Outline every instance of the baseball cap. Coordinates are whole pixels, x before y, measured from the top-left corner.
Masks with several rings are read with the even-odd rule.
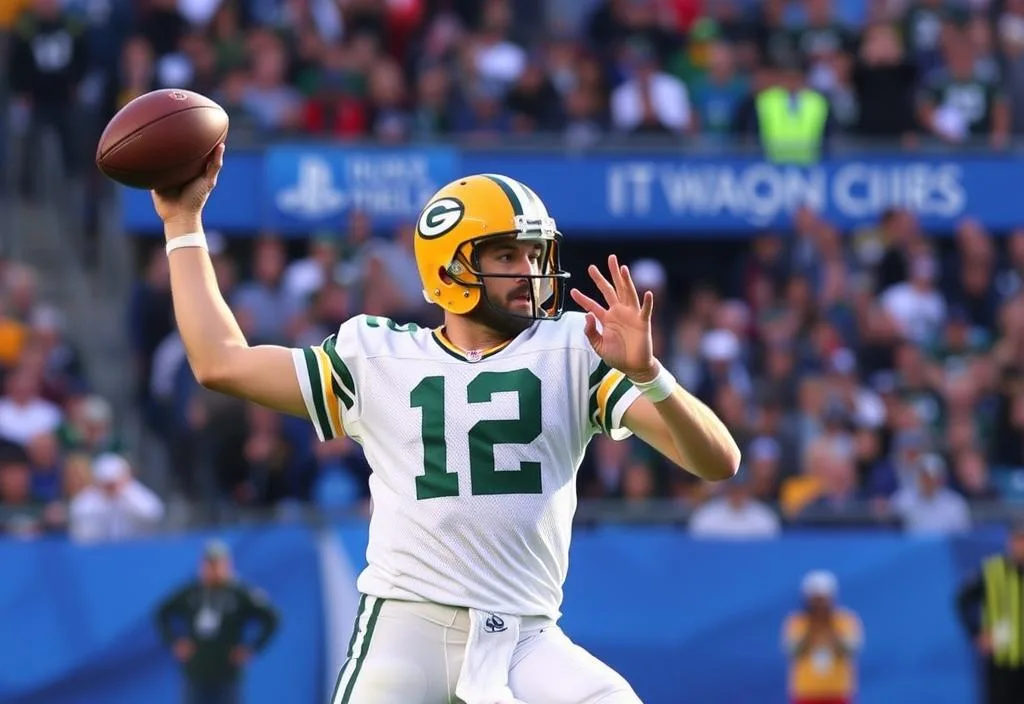
[[[114,453],[106,453],[100,455],[93,461],[92,468],[92,475],[95,482],[99,484],[111,484],[120,481],[128,476],[130,472],[130,467],[126,459]]]
[[[203,551],[203,559],[210,561],[226,558],[230,556],[230,549],[226,542],[218,539],[212,539],[206,542]]]
[[[920,458],[917,468],[920,472],[936,479],[944,478],[946,469],[944,460],[938,455],[934,453],[927,453]]]
[[[806,598],[819,597],[823,597],[830,598],[834,597],[838,589],[838,582],[836,577],[832,572],[825,570],[815,570],[808,573],[803,579],[801,585],[801,592]]]

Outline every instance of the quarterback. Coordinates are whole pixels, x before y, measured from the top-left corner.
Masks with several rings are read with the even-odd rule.
[[[249,346],[218,289],[202,232],[201,213],[224,160],[221,145],[203,176],[174,193],[152,193],[155,207],[164,224],[175,314],[192,370],[203,386],[310,420],[323,441],[345,435],[360,443],[373,471],[370,481],[372,505],[366,568],[359,577],[360,611],[330,704],[634,704],[640,701],[626,680],[570,640],[558,627],[576,497],[575,476],[589,440],[599,432],[621,440],[634,433],[677,465],[711,481],[734,475],[740,454],[728,430],[710,410],[677,385],[652,354],[652,293],[639,296],[626,267],[609,257],[607,276],[594,266],[588,270],[604,300],[603,305],[574,289],[569,294],[583,312],[563,312],[568,274],[559,265],[560,234],[539,197],[524,184],[497,174],[470,175],[446,185],[425,205],[415,230],[415,253],[425,297],[445,310],[444,326],[433,331],[372,316],[355,316],[317,347]]]

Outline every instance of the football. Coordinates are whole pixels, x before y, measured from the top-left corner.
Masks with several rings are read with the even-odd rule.
[[[114,181],[133,188],[162,190],[180,186],[202,174],[211,152],[227,137],[229,119],[227,114],[217,103],[198,93],[181,89],[163,89],[150,92],[136,98],[124,106],[110,121],[101,135],[96,152],[96,163],[101,172]]]

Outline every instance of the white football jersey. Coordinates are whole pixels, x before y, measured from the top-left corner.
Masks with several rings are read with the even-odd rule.
[[[365,569],[356,583],[361,592],[376,597],[431,602],[525,616],[559,617],[576,499],[576,474],[590,438],[602,431],[621,441],[631,433],[621,425],[624,412],[640,394],[621,372],[609,368],[595,353],[584,335],[584,315],[568,312],[558,321],[538,321],[508,343],[476,355],[462,355],[439,331],[398,325],[388,319],[370,316],[353,317],[320,346],[294,350],[293,356],[308,411],[321,440],[346,435],[361,444],[372,471],[369,483],[373,505]]]

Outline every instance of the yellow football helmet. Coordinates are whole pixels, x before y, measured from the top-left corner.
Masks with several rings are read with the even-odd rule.
[[[483,283],[486,277],[531,279],[532,314],[527,316],[506,310],[501,311],[510,315],[535,319],[558,319],[563,314],[565,293],[564,281],[570,276],[560,266],[560,245],[562,237],[541,199],[530,189],[519,181],[497,174],[479,174],[458,179],[441,188],[424,207],[417,221],[414,250],[426,300],[439,305],[449,312],[462,315],[472,311],[484,300],[490,305]],[[520,241],[539,242],[544,245],[539,273],[530,275],[481,273],[476,248],[483,240],[511,236]]]

